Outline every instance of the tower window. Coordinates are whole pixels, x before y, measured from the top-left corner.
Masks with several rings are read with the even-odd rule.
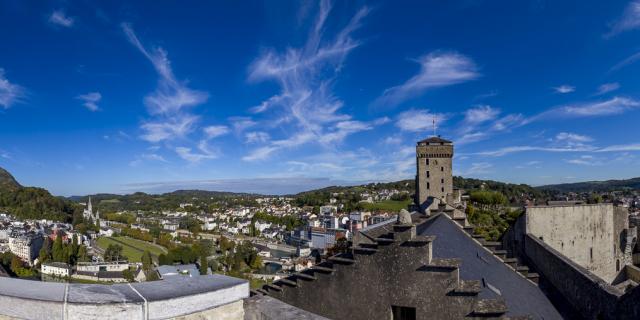
[[[441,167],[441,171],[443,172],[444,171],[444,167]]]
[[[426,159],[426,165],[429,165],[429,159]]]
[[[444,179],[442,177],[441,182],[442,183],[444,183]]]
[[[428,170],[426,173],[427,178],[431,177],[430,176],[430,172]]]
[[[442,187],[441,190],[441,192],[444,192],[444,187]]]
[[[427,187],[425,188],[429,189],[430,187],[430,185],[427,181]]]

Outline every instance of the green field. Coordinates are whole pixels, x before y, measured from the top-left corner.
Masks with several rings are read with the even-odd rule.
[[[365,210],[376,211],[378,210],[383,211],[398,212],[402,209],[407,209],[412,200],[400,201],[388,200],[372,203],[361,203],[361,204]]]
[[[102,237],[97,239],[98,246],[105,251],[110,244],[117,244],[123,246],[123,255],[127,257],[130,262],[140,262],[142,254],[146,250],[150,251],[155,260],[161,253],[166,253],[166,249],[165,249],[158,245],[135,239],[127,237]]]

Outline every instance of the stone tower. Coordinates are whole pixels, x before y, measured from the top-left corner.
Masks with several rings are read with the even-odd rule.
[[[434,136],[418,142],[416,148],[416,164],[417,168],[416,179],[416,194],[415,199],[416,203],[423,211],[428,205],[428,200],[430,197],[437,198],[443,201],[447,202],[447,196],[453,194],[452,164],[453,152],[453,143],[438,136]]]

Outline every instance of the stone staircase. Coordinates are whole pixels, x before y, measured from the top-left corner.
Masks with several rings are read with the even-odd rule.
[[[516,258],[508,256],[508,252],[504,249],[501,242],[491,241],[484,240],[484,236],[474,233],[475,227],[469,223],[465,218],[464,220],[460,219],[451,219],[454,221],[471,237],[478,242],[494,255],[508,266],[538,286],[539,280],[539,274],[531,271],[529,267],[525,265],[521,265],[519,260]]]
[[[349,252],[330,257],[324,261],[310,268],[274,282],[252,292],[252,294],[268,295],[319,315],[331,317],[331,314],[322,314],[322,312],[314,312],[315,305],[306,308],[302,303],[312,297],[297,297],[301,295],[309,295],[309,291],[322,282],[340,281],[360,276],[361,281],[378,281],[366,276],[368,268],[381,267],[389,263],[389,259],[402,260],[405,250],[408,258],[417,253],[426,253],[426,256],[413,267],[409,265],[417,259],[398,262],[393,268],[407,264],[406,274],[401,274],[397,280],[385,280],[400,283],[405,279],[413,284],[420,283],[428,287],[430,294],[435,296],[424,296],[425,301],[436,299],[442,304],[434,309],[450,308],[454,318],[495,319],[506,319],[505,314],[508,310],[503,299],[484,299],[477,297],[483,288],[480,280],[462,280],[459,276],[460,259],[438,259],[431,256],[433,236],[415,236],[415,225],[393,225],[393,232],[375,239],[374,243],[364,243],[349,250]],[[485,243],[485,247],[493,249],[495,254],[507,263],[515,264],[496,243]],[[349,284],[335,284],[336,286],[345,285],[343,294],[349,295]],[[527,269],[517,271],[528,277]],[[397,292],[410,291],[402,288],[396,288]],[[373,300],[368,303],[381,303]],[[331,294],[341,294],[335,291]],[[357,317],[349,317],[353,319],[360,319]]]

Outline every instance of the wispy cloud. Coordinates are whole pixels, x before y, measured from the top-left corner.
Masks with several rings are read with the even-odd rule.
[[[395,125],[403,131],[414,132],[425,132],[434,129],[434,120],[437,127],[441,125],[450,117],[445,114],[436,114],[429,112],[429,110],[422,109],[420,110],[412,109],[407,111],[400,113],[397,118]]]
[[[566,163],[585,166],[599,166],[604,165],[604,163],[601,159],[593,157],[594,156],[588,155],[583,155],[579,157],[571,159],[566,159],[564,160]]]
[[[68,28],[72,27],[74,24],[74,19],[71,17],[67,16],[65,12],[62,10],[56,10],[51,13],[48,20],[49,22],[50,23],[54,25],[63,27]]]
[[[93,112],[100,110],[99,106],[96,104],[101,100],[102,96],[99,92],[90,92],[90,93],[79,95],[75,98],[82,101],[83,101],[83,106],[89,110]]]
[[[564,94],[573,92],[575,91],[575,87],[574,86],[566,85],[562,85],[560,86],[552,88],[558,93]]]
[[[415,75],[402,84],[386,89],[382,95],[374,101],[374,105],[380,107],[390,107],[395,106],[409,99],[417,96],[430,89],[448,86],[465,82],[476,79],[480,76],[476,65],[471,58],[455,52],[432,52],[416,60],[421,66],[419,73]]]
[[[636,53],[631,55],[615,65],[609,70],[611,71],[615,71],[620,69],[626,66],[634,63],[639,60],[640,60],[640,51]]]
[[[593,141],[593,138],[589,137],[589,136],[577,134],[575,133],[561,132],[556,135],[556,139],[560,141],[563,141],[575,143],[581,143]]]
[[[551,147],[529,146],[512,146],[501,148],[496,150],[473,153],[473,155],[488,156],[498,157],[503,156],[514,153],[527,152],[534,151],[553,152],[557,153],[568,152],[582,152],[595,151],[596,149],[592,147]]]
[[[197,150],[192,150],[192,148],[186,147],[177,147],[175,150],[178,155],[183,159],[189,162],[194,164],[206,160],[215,159],[219,157],[219,151],[211,149],[211,148],[204,139],[198,143]]]
[[[140,137],[140,138],[149,142],[155,143],[168,140],[172,140],[178,137],[183,137],[194,130],[196,123],[200,118],[197,116],[185,114],[171,119],[165,119],[162,121],[156,121],[144,122],[141,126],[144,132]]]
[[[606,83],[599,86],[597,91],[596,94],[596,95],[600,95],[608,93],[616,90],[620,88],[620,84],[616,82],[612,82],[614,83]]]
[[[482,174],[487,174],[492,172],[493,166],[492,164],[485,162],[480,162],[478,163],[472,163],[470,168],[469,168],[465,171],[464,171],[463,175],[468,176],[476,176]]]
[[[208,100],[208,93],[187,87],[186,82],[177,81],[166,52],[163,48],[157,47],[150,50],[146,49],[135,33],[130,24],[122,23],[121,27],[127,38],[151,63],[159,76],[158,86],[154,92],[146,96],[144,100],[148,112],[152,115],[152,119],[143,123],[140,128],[145,132],[140,136],[144,140],[155,143],[183,138],[195,131],[200,117],[192,113],[190,109],[204,103]],[[225,126],[210,126],[203,128],[204,139],[199,141],[196,147],[180,146],[172,149],[179,157],[191,163],[197,163],[205,160],[219,157],[220,151],[208,145],[208,140],[227,133],[229,129]]]
[[[253,82],[272,80],[278,83],[281,89],[279,93],[269,98],[250,110],[254,113],[262,113],[268,110],[281,112],[282,116],[272,122],[292,126],[285,132],[292,132],[287,138],[270,140],[269,145],[259,147],[243,158],[247,161],[266,159],[279,149],[296,147],[311,142],[328,143],[344,139],[348,135],[366,129],[348,115],[339,112],[344,103],[332,93],[332,86],[348,54],[354,49],[359,46],[360,42],[352,38],[352,33],[360,27],[362,20],[370,11],[365,7],[357,11],[346,26],[340,30],[330,39],[325,39],[326,24],[331,10],[331,2],[321,1],[316,19],[303,46],[299,48],[289,48],[283,53],[267,48],[249,67],[248,81]]]
[[[270,136],[267,132],[257,131],[253,131],[251,132],[247,132],[245,135],[245,142],[248,143],[264,143],[270,140]]]
[[[152,153],[145,153],[136,157],[136,159],[130,162],[129,165],[133,167],[135,167],[141,164],[145,161],[154,161],[167,163],[168,161],[162,156],[158,154]]]
[[[5,76],[5,72],[3,68],[0,68],[0,105],[6,109],[14,104],[22,101],[26,96],[26,90],[22,86],[15,84],[11,83]]]
[[[172,70],[170,61],[168,59],[166,51],[160,47],[155,48],[150,51],[144,47],[136,35],[131,25],[125,22],[121,26],[128,39],[152,64],[160,77],[158,87],[155,92],[145,97],[145,104],[152,115],[173,115],[187,108],[202,104],[208,100],[208,93],[188,88],[184,83],[178,81],[175,77]]]
[[[230,129],[226,126],[222,125],[217,125],[215,126],[208,126],[203,129],[203,130],[209,140],[229,133]]]
[[[500,114],[500,110],[499,110],[488,105],[482,105],[466,110],[464,113],[464,118],[463,122],[469,125],[476,125],[487,121],[494,120]]]
[[[627,111],[636,109],[640,106],[640,102],[632,98],[620,97],[614,97],[607,100],[592,102],[580,103],[567,105],[552,109],[529,119],[529,122],[542,119],[553,118],[584,117],[605,116],[610,115],[621,114]]]
[[[611,24],[609,32],[605,34],[605,38],[609,38],[623,32],[640,28],[640,1],[631,1],[627,6],[624,11],[622,15],[618,20]]]

